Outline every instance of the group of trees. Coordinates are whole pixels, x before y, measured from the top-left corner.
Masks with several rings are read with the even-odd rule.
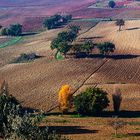
[[[68,22],[72,19],[72,15],[62,15],[64,16],[60,15],[56,14],[57,15],[54,15],[44,20],[43,24],[45,28],[49,29],[53,29],[57,27],[67,23]]]
[[[70,51],[71,47],[72,49],[72,43],[76,38],[79,32],[80,28],[79,26],[70,26],[68,31],[64,31],[58,34],[57,38],[54,39],[51,43],[51,48],[52,50],[56,49],[58,53],[59,52],[61,53],[66,57],[67,52]]]
[[[81,115],[96,115],[100,114],[103,110],[109,106],[109,102],[110,102],[107,95],[108,95],[107,92],[102,90],[103,89],[97,88],[88,88],[83,92],[82,92],[76,96],[73,96],[73,94],[70,86],[69,85],[65,85],[63,86],[62,86],[59,92],[59,107],[62,113],[66,113],[67,112],[73,107],[74,107],[76,112]],[[112,96],[114,111],[117,114],[119,112],[122,99],[121,94],[121,93],[120,89],[116,88]]]
[[[14,36],[20,36],[22,33],[22,25],[18,24],[12,24],[14,25],[10,25],[10,27],[6,28],[2,28],[1,33],[1,35]]]
[[[91,41],[93,40],[85,40],[84,43],[80,44],[73,44],[73,41],[76,40],[77,37],[79,32],[80,28],[79,26],[70,26],[70,27],[68,31],[64,31],[58,34],[57,38],[54,39],[51,43],[51,48],[52,50],[56,49],[58,53],[59,52],[62,53],[66,58],[66,54],[70,51],[74,51],[72,52],[76,55],[81,53],[85,53],[87,55],[91,54],[93,49],[96,47],[98,50],[99,48],[99,52],[104,55],[111,53],[109,52],[114,52],[115,48],[115,45],[112,43],[108,42],[102,43],[96,45]]]
[[[68,85],[63,85],[60,90],[59,93],[59,100],[58,98],[59,104],[59,108],[63,113],[68,112],[69,109],[73,107],[73,102],[74,100],[74,105],[75,109],[79,114],[84,115],[92,115],[96,114],[101,113],[102,110],[106,108],[109,104],[109,100],[107,96],[107,92],[106,92],[99,88],[87,88],[85,91],[78,95],[74,97],[70,86]],[[113,94],[112,95],[114,111],[116,113],[118,113],[120,108],[121,102],[122,100],[121,93],[120,89],[116,88]]]

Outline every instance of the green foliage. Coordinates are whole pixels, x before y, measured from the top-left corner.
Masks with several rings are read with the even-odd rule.
[[[23,115],[23,109],[19,102],[18,102],[16,98],[15,98],[11,95],[9,95],[7,83],[5,82],[4,81],[0,90],[0,139],[19,140],[68,140],[65,138],[61,137],[61,135],[58,135],[54,132],[50,131],[48,127],[42,128],[39,126],[41,121],[42,121],[43,117],[42,113],[37,115],[33,118],[32,116],[33,115],[25,112]]]
[[[41,56],[36,55],[38,54],[32,53],[26,54],[24,53],[22,54],[12,62],[14,63],[18,63],[29,62],[39,58]]]
[[[85,52],[88,54],[92,52],[92,49],[94,49],[94,45],[92,41],[90,40],[86,40],[82,46],[81,45],[81,49],[84,53]]]
[[[72,16],[71,15],[67,15],[63,16],[57,14],[55,15],[54,15],[44,20],[43,24],[45,28],[49,29],[47,30],[52,29],[53,29],[68,22],[68,21],[72,19]]]
[[[125,25],[125,21],[122,19],[117,19],[116,23],[115,23],[118,27],[119,25],[119,31],[121,31],[121,27]]]
[[[1,35],[5,35],[14,36],[20,36],[22,33],[22,25],[18,24],[13,24],[12,26],[11,24],[9,28],[3,28],[1,32]]]
[[[112,0],[110,2],[109,0],[109,4],[108,2],[109,7],[114,8],[116,5],[116,3]]]
[[[108,42],[103,42],[105,43],[101,43],[97,45],[97,47],[99,50],[101,54],[105,55],[111,53],[113,53],[115,49],[115,44]]]
[[[21,37],[15,37],[13,38],[9,41],[5,42],[5,43],[0,45],[0,48],[2,48],[10,46],[15,44],[21,40],[23,38]]]
[[[108,94],[104,91],[98,88],[87,88],[85,91],[78,95],[74,98],[74,102],[75,108],[78,113],[82,115],[92,115],[97,114],[99,113],[109,105],[109,101],[107,95]]]
[[[8,35],[8,28],[2,28],[1,33],[1,35],[6,36]]]
[[[77,30],[72,29],[68,31],[64,31],[58,34],[57,38],[54,39],[51,43],[51,48],[52,50],[56,49],[57,51],[58,53],[58,51],[64,55],[66,56],[67,52],[70,51],[71,47],[72,49],[72,45],[71,45],[74,40],[76,39],[78,32],[78,30]]]

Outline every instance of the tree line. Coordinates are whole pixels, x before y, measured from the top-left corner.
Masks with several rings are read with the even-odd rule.
[[[81,44],[74,44],[74,42],[76,39],[78,35],[80,28],[79,26],[70,26],[68,30],[66,31],[64,31],[58,34],[58,36],[54,39],[53,40],[51,43],[51,48],[52,50],[56,50],[57,51],[56,53],[60,52],[66,59],[66,55],[70,52],[72,52],[76,55],[75,56],[82,54],[80,53],[85,53],[87,56],[91,54],[92,54],[93,49],[96,48],[99,50],[100,54],[106,55],[115,51],[115,44],[111,43],[112,42],[107,42],[96,44],[94,44],[92,40],[88,39],[86,40]]]
[[[58,14],[51,16],[45,19],[43,23],[44,27],[48,29],[48,30],[56,28],[67,23],[72,19],[72,15],[61,15]]]

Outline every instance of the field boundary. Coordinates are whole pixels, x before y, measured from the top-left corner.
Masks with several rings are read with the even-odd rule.
[[[21,40],[23,38],[21,37],[16,37],[12,39],[11,40],[6,42],[1,45],[0,44],[0,49],[3,48],[14,45],[15,44]]]

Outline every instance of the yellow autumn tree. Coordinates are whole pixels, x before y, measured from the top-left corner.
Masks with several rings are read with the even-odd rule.
[[[68,111],[72,106],[72,94],[71,89],[69,85],[63,85],[60,90],[59,93],[59,99],[58,97],[59,105],[59,109],[64,113]]]

